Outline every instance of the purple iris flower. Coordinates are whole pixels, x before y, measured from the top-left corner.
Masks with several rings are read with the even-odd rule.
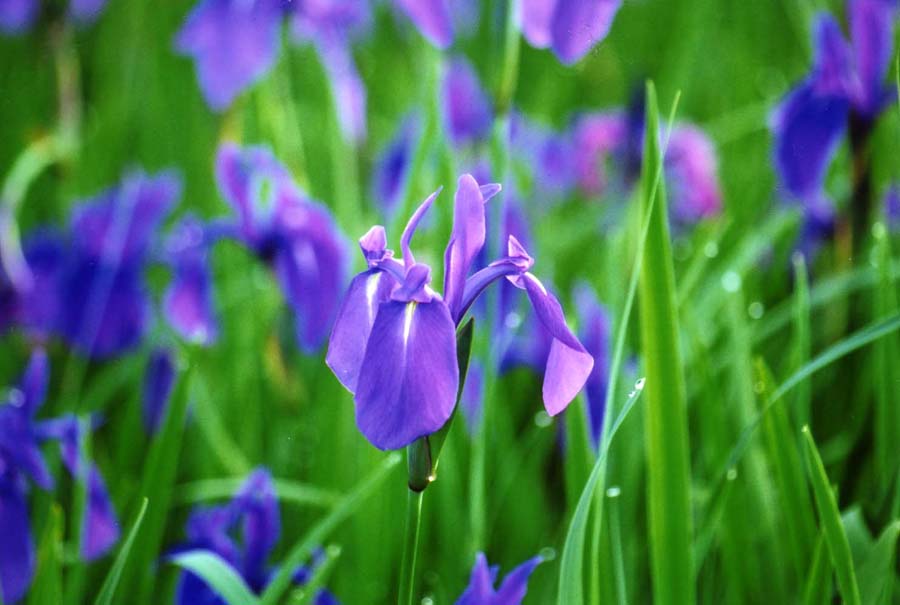
[[[396,6],[402,10],[414,24],[423,36],[432,44],[441,49],[445,49],[451,45],[454,37],[453,26],[453,16],[450,9],[450,0],[394,0]]]
[[[482,86],[475,70],[467,60],[461,57],[455,57],[447,65],[442,84],[443,113],[446,131],[455,147],[484,140],[490,132],[493,116],[491,101]]]
[[[667,183],[672,204],[671,212],[673,220],[678,224],[693,224],[703,219],[718,215],[721,211],[722,197],[717,178],[717,160],[714,147],[709,138],[698,128],[692,125],[679,124],[673,128],[665,154],[665,164]]]
[[[519,112],[513,112],[510,139],[511,152],[533,170],[536,176],[534,186],[536,197],[554,199],[564,195],[574,186],[576,170],[576,155],[574,145],[569,134],[557,132],[547,126],[534,122]]]
[[[59,441],[64,466],[73,476],[87,482],[87,504],[82,524],[80,555],[88,561],[104,555],[119,538],[119,525],[103,480],[96,466],[81,460],[82,427],[76,417],[69,416],[48,420],[37,420],[36,415],[46,396],[49,374],[49,362],[45,353],[39,349],[34,352],[24,373],[17,386],[9,390],[0,404],[0,537],[0,592],[5,603],[15,603],[25,595],[33,579],[35,568],[35,552],[27,501],[29,482],[45,490],[53,489],[54,480],[43,458],[40,445],[49,440]]]
[[[825,198],[823,191],[827,170],[851,117],[871,125],[879,113],[896,97],[884,80],[889,66],[897,2],[893,0],[848,0],[850,43],[845,40],[839,24],[830,14],[819,14],[815,28],[815,59],[812,72],[789,93],[774,112],[771,125],[774,135],[774,160],[781,184],[788,196],[805,204],[820,204]]]
[[[187,341],[203,345],[212,344],[218,337],[218,326],[213,307],[211,278],[208,262],[208,250],[212,243],[212,238],[199,219],[188,213],[168,236],[166,244],[167,258],[173,269],[174,276],[165,293],[163,304],[164,313],[171,326]]]
[[[431,267],[416,261],[409,246],[416,227],[441,190],[429,196],[411,217],[401,237],[401,260],[396,259],[387,245],[384,227],[375,226],[359,240],[368,268],[352,280],[332,331],[326,361],[341,383],[355,395],[357,425],[369,441],[380,449],[398,449],[440,429],[453,413],[460,376],[456,356],[456,328],[484,288],[503,277],[526,293],[541,322],[553,338],[544,379],[543,396],[546,409],[552,416],[561,412],[582,388],[593,365],[592,357],[569,330],[559,302],[530,271],[534,261],[514,236],[509,238],[507,255],[470,275],[470,271],[485,242],[485,203],[500,190],[499,184],[481,186],[469,175],[461,176],[455,198],[453,228],[444,257],[444,280],[443,297],[430,287]]]
[[[527,583],[534,570],[543,560],[540,556],[534,557],[526,561],[515,568],[505,577],[499,587],[495,589],[499,570],[499,566],[489,566],[485,555],[479,551],[476,556],[476,561],[473,567],[468,586],[456,602],[456,605],[520,605],[527,592]]]
[[[408,178],[419,130],[419,118],[414,114],[404,118],[393,138],[380,154],[376,162],[372,184],[372,197],[388,217],[392,216],[401,199],[405,182]]]
[[[187,521],[187,542],[178,548],[180,552],[198,550],[209,551],[219,556],[239,574],[254,593],[262,594],[276,570],[267,563],[280,535],[280,517],[274,483],[268,471],[259,467],[250,474],[233,499],[224,505],[196,508]],[[189,572],[183,572],[177,586],[175,600],[176,605],[224,605],[224,601],[199,577]],[[337,602],[328,590],[320,590],[316,597],[315,605],[324,605]],[[310,575],[308,568],[300,568],[294,575],[298,585],[307,582]]]
[[[287,170],[268,149],[257,147],[241,148],[233,144],[225,144],[219,150],[216,162],[216,177],[220,192],[238,216],[232,230],[235,236],[273,269],[285,298],[296,314],[296,327],[298,342],[304,351],[315,351],[328,335],[344,284],[346,257],[343,236],[339,233],[327,208],[307,198],[294,182]]]
[[[40,0],[1,0],[0,5],[0,32],[8,34],[17,34],[22,33],[29,29],[37,18],[40,11]],[[69,15],[75,23],[87,25],[95,21],[106,5],[106,0],[71,0],[69,4]]]
[[[605,38],[621,4],[621,0],[522,0],[520,8],[520,20],[522,32],[529,44],[537,48],[545,48],[550,47],[562,63],[569,65],[578,61],[594,46]]]
[[[159,348],[151,353],[145,372],[142,392],[143,414],[144,429],[150,434],[155,434],[165,416],[169,401],[173,388],[176,375],[175,361],[171,352],[167,349]]]
[[[598,301],[593,289],[582,283],[576,288],[575,300],[579,318],[580,335],[585,347],[594,358],[594,366],[585,387],[592,441],[596,448],[599,441],[605,415],[605,399],[608,380],[611,342],[610,335],[611,324],[608,312]]]

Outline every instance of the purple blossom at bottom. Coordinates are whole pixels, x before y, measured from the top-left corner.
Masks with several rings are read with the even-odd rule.
[[[277,570],[267,562],[279,538],[281,523],[274,483],[268,471],[261,467],[252,472],[232,499],[223,505],[194,508],[188,520],[186,529],[187,541],[177,548],[176,552],[203,550],[217,554],[239,574],[253,593],[259,594],[263,592]],[[224,605],[224,600],[198,576],[186,571],[181,574],[176,590],[175,605]],[[315,597],[314,605],[337,605],[337,601],[331,593],[322,588]],[[312,567],[300,567],[294,573],[294,583],[301,585],[309,581]],[[320,557],[314,555],[312,566],[318,565]]]
[[[527,583],[534,570],[543,560],[540,556],[531,558],[510,571],[500,584],[499,588],[495,588],[499,570],[499,566],[489,566],[484,553],[479,552],[476,556],[476,561],[473,567],[468,586],[454,605],[520,605],[527,592]]]
[[[352,279],[331,333],[326,361],[341,383],[354,394],[357,425],[365,437],[379,449],[398,449],[440,429],[453,413],[460,378],[456,355],[456,328],[481,293],[492,283],[504,278],[526,294],[542,325],[552,337],[543,386],[544,405],[551,416],[560,413],[583,387],[594,361],[568,328],[559,302],[529,270],[535,262],[512,235],[507,242],[507,255],[471,274],[472,267],[485,243],[485,203],[501,190],[498,184],[480,186],[469,174],[459,178],[453,211],[453,229],[444,256],[444,286],[442,295],[431,289],[431,267],[416,261],[409,244],[419,223],[441,190],[428,197],[410,218],[400,240],[401,258],[397,260],[388,248],[384,228],[376,225],[360,239],[360,247],[369,268]]]
[[[120,526],[104,482],[97,467],[82,458],[83,424],[73,415],[39,421],[36,416],[46,397],[50,370],[47,355],[39,349],[34,352],[24,373],[17,386],[9,390],[0,404],[0,537],[0,589],[4,603],[15,604],[27,593],[35,573],[35,549],[31,529],[27,499],[30,483],[46,491],[53,488],[54,480],[44,460],[41,446],[48,441],[59,442],[63,464],[72,477],[86,483],[87,503],[82,521],[80,556],[89,561],[103,556],[119,540]]]

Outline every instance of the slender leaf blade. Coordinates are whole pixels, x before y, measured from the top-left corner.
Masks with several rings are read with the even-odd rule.
[[[216,553],[204,550],[192,550],[171,557],[170,561],[177,566],[194,574],[199,577],[229,605],[258,605],[259,600],[252,592],[238,572]]]
[[[142,524],[148,507],[148,499],[144,498],[129,532],[127,537],[121,546],[114,562],[103,584],[94,605],[111,605],[123,571],[129,559],[130,553]]]

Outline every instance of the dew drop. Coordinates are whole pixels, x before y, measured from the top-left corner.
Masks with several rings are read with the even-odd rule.
[[[514,311],[507,314],[505,318],[504,323],[507,328],[512,330],[516,329],[520,327],[522,323],[522,319],[521,315],[517,312]]]
[[[606,494],[608,498],[618,498],[621,494],[621,488],[618,486],[611,486],[606,490]]]
[[[538,554],[544,562],[551,561],[556,558],[557,554],[555,549],[551,547],[545,547],[540,550]]]
[[[711,241],[706,244],[705,245],[703,250],[704,254],[707,258],[715,258],[719,252],[719,248],[717,242]]]
[[[15,407],[22,407],[25,402],[25,398],[24,394],[19,388],[14,388],[9,391],[8,398],[9,403]]]
[[[645,378],[643,377],[638,379],[635,383],[634,388],[636,391],[640,391],[644,388],[645,384]]]
[[[552,418],[545,410],[541,410],[535,414],[534,421],[536,426],[543,428],[550,426],[552,423]]]
[[[762,394],[765,390],[765,385],[762,381],[758,381],[754,383],[754,392],[757,394]]]
[[[728,270],[722,275],[721,282],[723,289],[729,292],[736,292],[741,288],[742,282],[740,275],[736,272],[732,270]]]
[[[431,597],[427,596],[422,599],[421,604],[422,605],[434,605],[434,601]]]
[[[881,239],[885,237],[887,233],[886,227],[884,223],[879,221],[872,225],[871,231],[873,236],[877,239]]]
[[[753,301],[748,307],[748,313],[751,318],[757,320],[762,318],[765,312],[765,308],[763,304],[758,301]]]
[[[731,468],[727,471],[726,475],[726,479],[729,481],[733,481],[737,478],[738,474],[737,470],[735,468]]]

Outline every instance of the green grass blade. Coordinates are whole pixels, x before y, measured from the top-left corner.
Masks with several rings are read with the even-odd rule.
[[[900,535],[900,519],[887,526],[857,568],[857,575],[859,583],[862,601],[868,605],[885,605],[891,602],[891,598],[896,578],[894,570],[894,561],[896,556],[898,535]]]
[[[211,588],[229,605],[258,605],[259,601],[246,584],[241,576],[223,559],[218,555],[210,551],[200,550],[194,550],[178,554],[170,558],[171,563],[200,577]]]
[[[324,551],[324,559],[316,565],[309,580],[292,594],[288,601],[290,605],[313,605],[318,590],[324,586],[325,582],[331,573],[341,554],[341,548],[336,545],[330,545]]]
[[[656,94],[652,83],[647,85],[646,131],[641,189],[643,213],[651,219],[640,283],[640,311],[643,354],[646,377],[650,385],[645,423],[645,442],[648,473],[648,507],[652,577],[655,603],[692,603],[695,599],[691,544],[692,530],[686,392],[679,342],[674,276],[664,180],[655,191],[655,204],[650,205],[654,195],[653,181],[662,163],[658,136],[659,124]]]
[[[192,505],[211,500],[222,500],[231,498],[239,490],[245,479],[244,477],[199,480],[179,485],[175,491],[173,505],[178,506]],[[340,493],[299,482],[282,479],[275,479],[274,483],[277,496],[280,501],[305,506],[328,508],[336,504],[340,498]]]
[[[36,571],[28,598],[27,605],[57,605],[63,601],[62,571],[63,513],[61,507],[54,503],[51,507],[38,546]]]
[[[820,534],[814,549],[805,586],[804,605],[826,605],[831,602],[832,589],[831,574],[832,569],[825,544],[824,534]]]
[[[802,254],[796,253],[793,258],[794,278],[794,309],[793,318],[794,362],[793,369],[798,369],[808,362],[811,354],[810,319],[810,309],[808,275],[805,260]],[[801,426],[810,423],[811,405],[811,391],[808,379],[797,386],[795,396],[795,417]]]
[[[572,605],[584,603],[582,570],[586,528],[592,501],[598,482],[605,469],[605,460],[613,437],[632,409],[643,391],[644,383],[643,379],[638,381],[609,430],[608,437],[604,444],[580,497],[568,529],[562,553],[557,604],[562,605]]]
[[[130,554],[136,538],[143,522],[148,506],[148,499],[144,498],[129,532],[127,537],[121,546],[113,564],[105,579],[101,589],[95,601],[95,605],[111,605],[123,571],[129,559]]]
[[[885,491],[889,490],[898,469],[898,452],[896,445],[900,439],[900,396],[898,396],[897,385],[900,380],[898,373],[898,363],[900,363],[900,348],[898,348],[898,336],[892,335],[881,340],[873,346],[875,377],[875,406],[874,437],[875,462],[880,482]],[[896,289],[890,270],[891,256],[890,238],[884,223],[878,223],[873,230],[876,263],[879,279],[874,298],[874,317],[883,317],[898,312],[898,303]],[[888,493],[880,493],[879,496],[886,497]]]
[[[352,491],[343,498],[338,505],[293,546],[283,561],[279,570],[262,595],[260,601],[261,605],[276,605],[290,585],[294,571],[311,553],[314,548],[322,543],[328,534],[355,512],[365,499],[386,479],[390,471],[404,458],[396,452],[389,455],[379,466]]]
[[[849,605],[861,605],[861,599],[853,564],[849,543],[841,519],[834,493],[831,488],[824,466],[808,426],[802,428],[810,481],[831,561],[838,581],[838,586],[845,603]]]

